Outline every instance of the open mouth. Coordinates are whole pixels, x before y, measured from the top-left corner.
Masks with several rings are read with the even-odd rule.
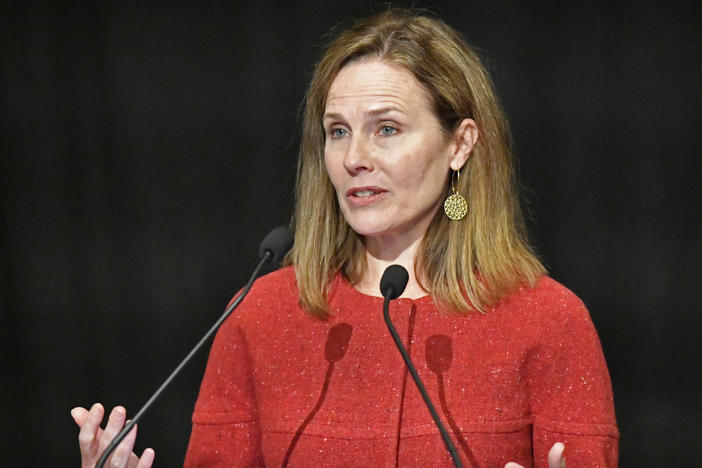
[[[383,189],[378,187],[369,186],[364,187],[354,187],[350,189],[345,194],[350,197],[361,198],[365,198],[374,196],[387,192]]]
[[[377,187],[361,187],[357,188],[352,188],[347,191],[346,195],[351,202],[359,206],[370,204],[384,197],[387,191]]]

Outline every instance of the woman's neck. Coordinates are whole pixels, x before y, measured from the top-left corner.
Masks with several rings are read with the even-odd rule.
[[[360,282],[354,286],[361,292],[368,295],[379,296],[380,292],[379,286],[381,277],[388,266],[395,264],[403,266],[409,274],[409,278],[406,288],[400,297],[405,298],[416,299],[427,295],[427,291],[421,288],[415,274],[415,264],[417,251],[422,237],[403,243],[393,239],[365,238],[363,242],[366,253],[366,270]]]

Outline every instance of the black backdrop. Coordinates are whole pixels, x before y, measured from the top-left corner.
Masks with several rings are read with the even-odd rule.
[[[317,1],[296,5],[268,1],[246,2],[150,4],[117,2],[70,8],[21,4],[3,7],[1,39],[2,122],[0,268],[2,373],[0,425],[4,466],[78,466],[77,433],[68,410],[97,401],[137,409],[209,326],[255,264],[258,241],[271,227],[289,222],[291,210],[300,104],[311,68],[332,25],[384,7],[376,2]],[[483,51],[512,124],[534,240],[553,277],[572,288],[587,304],[600,333],[613,381],[621,433],[621,466],[693,466],[696,462],[700,349],[697,330],[701,301],[696,272],[700,265],[700,175],[700,17],[689,2],[665,6],[635,2],[587,2],[586,8],[559,2],[438,2],[414,4],[431,7]],[[159,467],[181,464],[189,433],[189,420],[207,355],[203,352],[141,423],[138,447],[154,446]]]

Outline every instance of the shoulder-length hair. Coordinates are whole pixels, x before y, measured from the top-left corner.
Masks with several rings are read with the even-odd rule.
[[[359,282],[367,266],[362,241],[344,219],[324,162],[325,135],[322,120],[329,88],[340,70],[350,62],[361,58],[375,57],[410,71],[432,98],[435,111],[444,131],[451,132],[465,118],[472,118],[479,128],[479,137],[456,188],[469,202],[468,214],[460,221],[451,221],[439,209],[419,246],[415,264],[415,273],[421,285],[441,308],[463,312],[474,310],[484,312],[500,299],[521,286],[532,287],[545,270],[528,245],[517,194],[509,129],[491,80],[478,56],[456,31],[441,20],[405,10],[392,9],[355,23],[332,41],[316,66],[306,96],[297,174],[295,211],[293,220],[296,241],[285,262],[295,266],[301,304],[312,316],[325,317],[329,312],[326,294],[334,276],[340,270],[353,285]]]

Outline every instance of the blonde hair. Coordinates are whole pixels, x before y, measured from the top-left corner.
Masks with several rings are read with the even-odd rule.
[[[294,218],[295,245],[286,258],[286,263],[295,265],[301,305],[312,315],[324,318],[328,313],[327,292],[334,275],[341,270],[353,285],[359,282],[366,268],[364,248],[361,240],[344,219],[324,163],[325,137],[322,122],[328,90],[339,71],[351,61],[366,57],[375,57],[410,71],[432,98],[436,114],[444,130],[450,133],[464,118],[472,118],[477,124],[480,136],[464,168],[456,189],[468,199],[469,212],[463,220],[451,221],[440,210],[432,221],[418,249],[415,273],[422,286],[441,308],[463,312],[475,309],[482,312],[508,294],[524,284],[532,287],[545,270],[529,246],[518,200],[508,126],[489,75],[477,55],[455,30],[440,20],[405,10],[391,9],[355,23],[331,42],[315,69],[306,97],[299,154]]]

